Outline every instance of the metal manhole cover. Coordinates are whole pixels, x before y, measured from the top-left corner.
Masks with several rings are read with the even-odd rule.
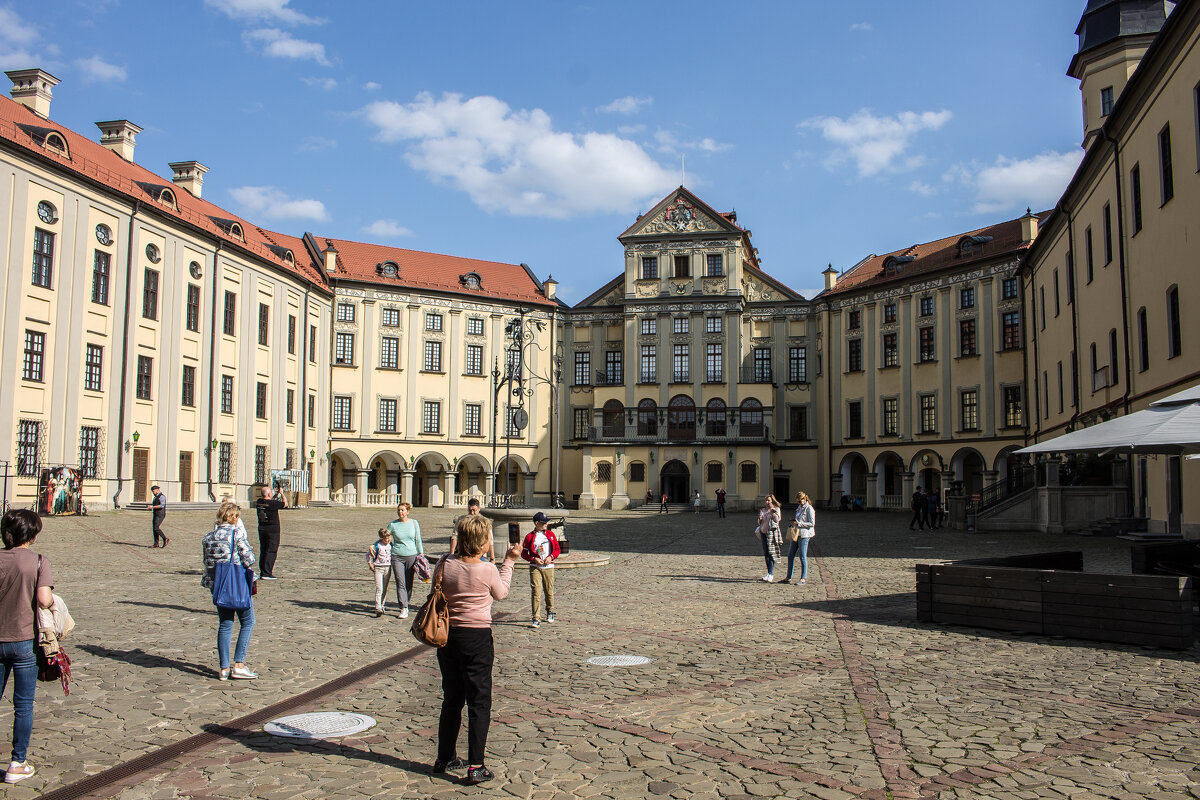
[[[282,737],[312,739],[319,739],[345,736],[364,731],[376,725],[376,720],[368,715],[348,712],[322,712],[293,715],[277,719],[265,724],[263,730],[267,733]]]
[[[603,666],[629,666],[640,665],[650,663],[651,659],[646,657],[629,655],[609,655],[592,657],[587,660],[589,664]]]

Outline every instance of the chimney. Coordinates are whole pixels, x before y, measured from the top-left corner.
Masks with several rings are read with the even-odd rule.
[[[830,263],[822,273],[825,281],[825,291],[833,290],[836,286],[838,277],[838,271],[833,268]]]
[[[140,127],[126,120],[115,120],[95,123],[101,132],[100,144],[114,152],[128,162],[133,162],[136,135],[142,131]]]
[[[197,161],[172,162],[168,165],[173,173],[172,180],[174,184],[188,191],[197,198],[201,197],[204,175],[210,169]]]
[[[13,99],[41,117],[48,119],[52,97],[52,88],[60,83],[60,80],[41,69],[33,68],[29,69],[12,70],[5,73],[14,84],[10,92]]]
[[[558,284],[551,275],[546,280],[543,284],[543,290],[545,295],[548,300],[555,300],[556,290]]]
[[[325,270],[329,274],[335,274],[337,271],[336,261],[337,262],[338,251],[334,246],[331,240],[326,239],[326,247],[322,252],[324,259]]]
[[[1031,209],[1027,208],[1026,214],[1020,218],[1022,241],[1025,243],[1031,243],[1038,235],[1038,217],[1031,212]]]

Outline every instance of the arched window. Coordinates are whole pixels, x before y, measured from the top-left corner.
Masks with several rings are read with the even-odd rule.
[[[56,151],[69,158],[70,157],[67,145],[65,139],[57,133],[48,133],[45,139],[45,148]]]
[[[744,401],[740,407],[740,431],[742,437],[751,437],[756,438],[764,436],[763,411],[763,405],[757,400],[752,398]]]
[[[244,232],[242,227],[239,223],[235,222],[230,227],[230,235],[244,242],[245,240]]]
[[[638,436],[657,436],[657,406],[654,400],[650,399],[644,399],[638,402]]]
[[[695,425],[695,406],[691,397],[687,395],[677,395],[670,400],[667,414],[668,439],[694,439],[696,434]]]
[[[163,188],[159,194],[158,201],[163,205],[174,210],[178,209],[176,198],[173,192],[169,189]]]
[[[612,479],[612,463],[607,461],[601,461],[596,464],[595,479],[597,483],[609,483]]]
[[[706,435],[710,437],[727,437],[727,413],[725,401],[718,399],[712,399],[707,403],[705,424],[706,428]]]
[[[602,434],[605,438],[618,438],[624,436],[624,408],[622,403],[618,400],[613,399],[606,402],[603,407],[602,414],[602,423],[603,427]]]

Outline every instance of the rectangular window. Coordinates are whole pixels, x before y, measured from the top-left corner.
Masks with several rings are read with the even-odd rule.
[[[882,398],[882,411],[881,422],[882,434],[886,436],[893,436],[898,434],[898,398]]]
[[[1022,395],[1020,386],[1007,386],[1003,388],[1004,422],[1005,427],[1021,427],[1023,423],[1022,406]]]
[[[578,386],[586,386],[591,385],[591,381],[590,352],[576,352],[574,355],[574,378],[573,385]]]
[[[1039,287],[1039,300],[1041,311],[1041,330],[1045,330],[1047,319],[1045,291],[1045,287]]]
[[[858,330],[861,326],[861,310],[857,309],[851,309],[847,315],[847,330]]]
[[[316,396],[312,394],[308,395],[307,408],[307,426],[310,428],[315,428]]]
[[[677,383],[685,383],[690,382],[690,347],[686,344],[675,344],[673,347],[673,359],[672,382]]]
[[[723,261],[723,254],[707,254],[706,259],[706,277],[720,277],[724,276]]]
[[[919,362],[931,362],[936,360],[935,337],[934,327],[929,326],[919,328]]]
[[[960,418],[963,431],[975,431],[979,430],[978,408],[978,390],[968,390],[962,392],[960,396]]]
[[[1094,246],[1093,241],[1092,230],[1089,226],[1085,231],[1086,280],[1089,284],[1093,281],[1094,275]]]
[[[195,367],[188,365],[183,365],[182,370],[181,395],[181,405],[185,407],[195,407]]]
[[[335,335],[335,359],[334,363],[338,365],[353,365],[354,361],[354,334],[347,332],[337,332]]]
[[[641,335],[657,335],[657,318],[642,318],[640,321],[640,329]]]
[[[740,464],[739,474],[740,472],[740,482],[750,484],[757,483],[758,479],[758,464],[754,462],[744,462]]]
[[[640,383],[653,383],[657,382],[657,354],[655,345],[641,345],[639,380]]]
[[[284,468],[290,470],[295,468],[296,460],[296,452],[295,448],[285,448],[285,463]]]
[[[424,371],[429,372],[442,372],[442,354],[440,341],[426,341],[424,344]]]
[[[85,478],[99,478],[99,447],[100,431],[99,427],[81,426],[80,432],[79,463],[81,476]]]
[[[294,315],[288,315],[288,322],[287,347],[287,354],[294,355],[296,351],[296,332],[297,320]]]
[[[762,347],[753,349],[753,382],[758,383],[769,383],[773,381],[772,373],[771,352],[770,348]]]
[[[1060,288],[1059,273],[1056,268],[1053,272],[1053,293],[1055,317],[1057,318],[1060,314]]]
[[[641,259],[641,279],[645,280],[658,278],[658,273],[657,258],[648,256]]]
[[[937,429],[937,422],[936,399],[936,395],[921,395],[920,400],[920,433],[935,433]]]
[[[860,401],[850,401],[847,407],[847,427],[848,433],[847,438],[861,438],[863,434],[862,429],[862,406]]]
[[[236,294],[231,291],[224,291],[223,321],[223,332],[225,335],[234,336],[236,332]]]
[[[677,255],[673,257],[674,273],[673,277],[680,278],[690,277],[690,257],[686,255]]]
[[[895,323],[897,319],[897,307],[895,303],[889,303],[884,305],[884,323]]]
[[[352,422],[352,398],[348,396],[338,396],[334,395],[332,404],[331,427],[336,430],[351,430]]]
[[[808,427],[808,408],[805,406],[789,406],[789,439],[795,441],[807,441],[809,438]]]
[[[483,346],[470,344],[466,346],[465,369],[465,374],[472,375],[483,375]]]
[[[1167,124],[1158,135],[1160,167],[1161,191],[1162,204],[1164,205],[1174,197],[1173,173],[1170,128]]]
[[[688,334],[690,330],[690,317],[674,317],[672,321],[672,329],[674,334]]]
[[[484,335],[484,321],[482,318],[474,317],[468,317],[467,322],[466,331],[468,335]]]
[[[969,357],[977,355],[976,338],[976,323],[974,319],[967,319],[959,321],[960,357]]]
[[[861,339],[852,339],[847,341],[847,372],[857,372],[862,371],[862,343]]]
[[[1149,366],[1148,327],[1146,308],[1142,307],[1137,313],[1138,346],[1139,358],[1139,371],[1143,372],[1147,370]]]
[[[621,351],[607,351],[605,354],[605,382],[609,385],[618,385],[623,383],[623,364]]]
[[[515,422],[519,413],[522,409],[512,406],[509,410],[504,428],[503,435],[508,438],[520,438],[522,434],[521,430]]]
[[[1114,101],[1113,86],[1102,88],[1100,93],[1101,107],[1101,116],[1106,117],[1111,113]]]
[[[1064,402],[1065,398],[1063,365],[1062,361],[1058,361],[1056,367],[1057,373],[1058,395],[1058,413],[1062,415],[1064,408]]]
[[[591,417],[592,413],[590,408],[575,408],[573,411],[573,439],[579,441],[589,439]]]
[[[1179,292],[1177,287],[1172,287],[1167,294],[1167,322],[1168,344],[1168,358],[1173,358],[1180,355],[1182,351],[1181,319],[1180,315]]]
[[[40,444],[42,428],[42,421],[23,419],[19,421],[16,460],[16,471],[18,477],[38,477],[40,462]]]
[[[1021,345],[1020,315],[1018,311],[1011,311],[1002,314],[1002,350],[1012,350],[1019,349]]]
[[[201,294],[200,286],[189,283],[187,287],[187,296],[185,306],[185,323],[188,331],[198,332],[200,328],[200,316]]]
[[[232,482],[233,478],[232,465],[232,443],[228,442],[220,442],[218,450],[218,483],[228,484]]]
[[[285,420],[287,424],[294,424],[294,412],[295,390],[289,387],[286,391]]]
[[[356,305],[349,303],[338,303],[336,311],[336,320],[339,322],[355,322],[356,316]]]
[[[148,268],[144,270],[142,317],[146,319],[157,320],[158,314],[159,272]]]
[[[723,343],[706,343],[706,369],[705,380],[709,383],[719,383],[723,382]]]
[[[422,418],[423,426],[422,432],[428,434],[435,434],[440,433],[440,402],[434,401],[424,401]]]
[[[443,315],[436,313],[427,313],[425,320],[426,322],[425,329],[429,331],[439,332],[443,330]]]
[[[110,254],[96,250],[94,256],[92,290],[92,302],[97,304],[108,305],[111,258]]]
[[[505,361],[505,375],[519,376],[521,369],[521,354],[519,350],[515,350],[510,346],[505,352],[506,356]]]
[[[152,400],[152,380],[153,358],[139,355],[137,359],[136,388],[136,399]]]
[[[1067,304],[1072,304],[1074,299],[1074,277],[1075,279],[1073,251],[1068,250],[1066,257],[1066,279],[1065,283]]]
[[[482,406],[479,404],[471,404],[469,403],[465,405],[464,414],[464,435],[469,436],[481,436],[481,422]]]
[[[931,296],[925,296],[920,298],[920,316],[931,316],[934,312],[934,298]]]
[[[400,327],[400,310],[393,307],[384,307],[381,312],[381,324],[385,327]],[[468,333],[472,333],[470,319],[468,322]],[[482,320],[477,320],[480,324],[480,328],[482,328]]]
[[[884,367],[895,367],[899,365],[898,336],[895,332],[890,333],[886,333],[882,335],[882,358]]]
[[[1131,170],[1130,183],[1131,181],[1131,211],[1133,234],[1137,233],[1143,228],[1142,209],[1142,196],[1140,176],[1140,164],[1135,164]]]
[[[383,336],[380,341],[380,367],[386,369],[394,369],[398,368],[398,349],[399,341],[397,337]]]
[[[1113,247],[1112,228],[1111,209],[1110,204],[1106,203],[1103,208],[1102,215],[1104,243],[1104,249],[1105,265],[1111,263],[1113,256]]]
[[[1109,353],[1110,385],[1116,385],[1119,383],[1118,362],[1118,343],[1116,329],[1111,329],[1109,336]]]
[[[258,325],[258,345],[267,347],[269,339],[269,305],[262,303],[259,304]]]
[[[807,383],[807,370],[806,347],[801,346],[789,347],[788,379],[790,383]]]
[[[1006,300],[1015,299],[1019,296],[1019,286],[1018,279],[1013,277],[1003,279],[1002,286],[1002,299]]]
[[[974,287],[964,287],[960,289],[960,309],[969,309],[975,307],[975,291]]]
[[[85,354],[84,377],[84,389],[90,391],[102,391],[103,346],[87,344]]]
[[[309,325],[309,332],[308,360],[312,363],[316,363],[317,359],[317,353],[318,349],[317,344],[317,327],[314,325]]]
[[[55,234],[38,228],[34,234],[34,244],[32,278],[32,284],[48,289],[52,287],[53,258]]]
[[[221,379],[220,402],[220,413],[233,414],[234,377],[230,375],[222,375]]]
[[[267,448],[263,445],[255,445],[255,484],[266,484],[268,476]]]
[[[396,422],[397,400],[390,398],[382,398],[379,404],[379,430],[382,432],[396,432]]]
[[[267,407],[268,403],[267,390],[267,384],[264,382],[257,382],[256,387],[256,417],[263,420],[267,419]]]

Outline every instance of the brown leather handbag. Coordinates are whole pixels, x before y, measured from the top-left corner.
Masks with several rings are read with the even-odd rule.
[[[413,636],[424,644],[439,648],[445,646],[448,640],[449,624],[448,602],[442,590],[442,579],[446,557],[443,557],[438,563],[434,573],[430,595],[415,616],[411,629]]]

